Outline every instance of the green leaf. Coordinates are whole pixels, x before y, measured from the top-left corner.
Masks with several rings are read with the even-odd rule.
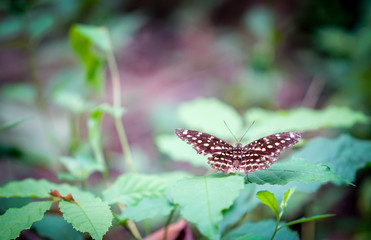
[[[0,188],[0,197],[27,197],[50,198],[49,192],[53,189],[58,190],[62,196],[64,196],[71,193],[74,199],[77,203],[66,201],[60,201],[59,207],[64,214],[64,219],[72,224],[74,228],[82,232],[88,232],[94,239],[101,239],[111,225],[112,219],[112,214],[109,208],[109,206],[100,199],[95,197],[91,193],[84,192],[75,187],[65,184],[56,184],[43,180],[26,179],[22,181],[9,183]]]
[[[264,237],[264,239],[271,239],[272,236],[274,232],[276,225],[276,221],[269,219],[270,220],[265,220],[258,222],[245,222],[236,228],[231,231],[226,235],[223,238],[223,240],[234,240],[247,235],[249,234],[252,235],[259,235]],[[283,228],[282,230],[278,231],[274,239],[275,240],[299,240],[299,235],[295,232],[293,231],[289,228]]]
[[[181,104],[178,110],[178,117],[181,122],[188,128],[207,132],[221,138],[230,139],[231,135],[227,129],[224,125],[223,121],[226,121],[233,134],[240,134],[242,130],[243,124],[242,118],[237,112],[237,111],[228,105],[218,100],[213,98],[209,99],[200,98],[193,101]]]
[[[344,134],[335,139],[316,138],[312,140],[302,149],[296,152],[293,156],[307,159],[312,163],[323,163],[330,167],[333,172],[340,177],[351,182],[355,180],[357,170],[364,167],[371,162],[371,141],[367,140],[359,140]]]
[[[295,191],[295,187],[293,187],[291,188],[285,192],[284,196],[281,202],[280,206],[282,210],[283,211],[284,211],[287,205],[288,200],[290,199],[292,195]]]
[[[162,199],[143,199],[143,200],[139,202],[136,206],[127,206],[119,217],[120,220],[123,220],[130,219],[134,221],[140,221],[158,216],[159,215],[164,216],[169,215],[171,211],[174,208],[166,200]]]
[[[109,34],[106,28],[104,27],[99,27],[90,25],[78,24],[73,27],[73,31],[76,31],[89,41],[89,43],[91,43],[95,45],[101,49],[103,51],[107,53],[112,50]]]
[[[10,122],[0,125],[0,132],[15,127],[20,124],[31,119],[31,117],[26,117],[28,118],[24,118],[16,121]]]
[[[297,220],[292,221],[281,226],[278,228],[280,229],[293,225],[300,223],[316,220],[321,219],[327,218],[335,216],[335,214],[322,214],[324,215],[320,215],[309,217],[304,217]]]
[[[75,158],[69,157],[61,157],[61,162],[64,166],[74,178],[74,179],[83,180],[87,179],[92,173],[96,171],[100,171],[100,172],[104,170],[104,166],[96,162],[97,161],[90,156],[91,155],[85,154],[78,154]]]
[[[337,180],[342,180],[341,178],[333,173],[329,167],[323,164],[313,164],[303,159],[299,158],[292,158],[291,160],[285,161],[281,161],[274,164],[268,169],[263,169],[255,172],[249,173],[249,177],[250,181],[259,184],[267,184],[265,183],[284,185],[291,181],[295,181],[303,183],[309,183],[313,181],[325,182]]]
[[[64,218],[67,222],[71,223],[73,227],[77,230],[81,232],[88,232],[93,239],[102,239],[104,235],[112,224],[112,220],[113,216],[108,205],[99,198],[95,197],[91,193],[82,192],[75,188],[64,186],[66,187],[57,189],[65,192],[61,195],[63,196],[69,192],[71,192],[75,200],[78,204],[72,202],[64,201],[60,201],[59,206]]]
[[[257,194],[257,198],[264,204],[268,206],[275,214],[278,220],[279,217],[279,214],[278,203],[276,199],[273,194],[267,191],[259,191]]]
[[[41,220],[44,216],[44,212],[48,210],[51,206],[52,202],[47,201],[45,202],[33,202],[26,205],[20,208],[12,208],[8,210],[4,214],[0,216],[0,233],[1,239],[13,239],[17,238],[22,230],[29,229],[33,223]]]
[[[50,197],[49,192],[51,189],[55,189],[56,188],[56,184],[44,180],[26,179],[24,180],[15,182],[11,182],[7,184],[0,188],[0,197],[31,197],[44,198],[48,198]]]
[[[54,98],[55,103],[64,108],[74,113],[79,114],[89,110],[92,108],[93,103],[87,102],[80,93],[75,92],[71,91],[57,91],[59,92],[55,93]]]
[[[156,138],[156,144],[161,152],[167,154],[172,160],[177,161],[184,161],[189,163],[195,166],[201,166],[209,168],[207,161],[207,157],[200,154],[197,154],[195,150],[190,146],[186,144],[181,140],[174,134],[172,135],[161,135]]]
[[[249,132],[248,137],[254,139],[278,132],[291,131],[308,131],[322,128],[339,127],[350,127],[357,123],[368,123],[368,117],[362,113],[357,111],[354,111],[346,107],[340,107],[332,106],[322,110],[315,110],[304,108],[299,108],[290,110],[270,111],[257,108],[251,109],[246,112],[245,117],[247,122],[257,121],[253,129]]]
[[[243,177],[236,175],[213,174],[213,175],[204,176],[200,177],[186,178],[178,181],[171,190],[171,195],[175,203],[179,204],[180,210],[184,218],[191,222],[195,223],[202,234],[210,239],[220,239],[220,232],[217,224],[223,219],[222,210],[227,209],[231,206],[241,190],[244,188],[244,181]]]
[[[65,240],[67,235],[69,239],[79,240],[83,240],[83,238],[82,234],[74,229],[73,228],[71,224],[65,221],[62,217],[53,215],[45,215],[43,219],[41,221],[35,222],[32,226],[33,230],[34,228],[38,234],[42,237],[53,240]]]
[[[109,204],[118,203],[122,203],[128,206],[138,204],[142,199],[147,198],[165,198],[166,190],[175,183],[166,178],[155,175],[133,174],[124,174],[118,177],[112,186],[103,192],[103,199]]]
[[[224,232],[226,228],[236,223],[248,212],[252,211],[260,202],[255,196],[255,184],[246,184],[243,189],[235,200],[232,206],[227,210],[223,212],[223,220],[219,225],[221,233],[222,232]]]
[[[106,53],[111,51],[111,46],[107,30],[105,28],[92,26],[82,25],[76,25],[71,28],[70,33],[70,41],[72,46],[74,50],[77,54],[84,65],[85,69],[86,80],[86,84],[91,88],[97,91],[97,92],[101,92],[103,88],[103,78],[106,55],[98,52],[92,47],[95,46],[101,50]]]

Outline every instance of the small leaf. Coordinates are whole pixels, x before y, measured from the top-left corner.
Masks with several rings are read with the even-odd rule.
[[[112,48],[109,35],[107,29],[104,27],[99,27],[90,25],[78,24],[74,26],[74,31],[78,32],[92,43],[100,48],[103,52],[108,52],[112,50]]]
[[[291,181],[295,181],[303,183],[309,183],[313,181],[327,182],[328,181],[341,180],[341,178],[336,175],[332,172],[328,166],[321,164],[312,164],[307,161],[303,159],[297,158],[292,158],[291,160],[278,162],[272,165],[269,169],[265,169],[254,172],[249,174],[250,181],[259,184],[267,184],[265,183],[284,185]]]
[[[200,98],[193,101],[181,104],[179,107],[178,114],[179,120],[184,123],[186,127],[192,129],[206,132],[214,135],[218,137],[227,139],[231,138],[229,131],[225,127],[223,122],[226,121],[229,127],[234,134],[240,134],[242,130],[243,124],[242,118],[237,112],[237,111],[228,105],[218,100],[213,98],[209,99]]]
[[[64,108],[74,113],[79,114],[84,112],[87,111],[92,108],[92,103],[86,101],[80,93],[69,91],[57,91],[59,92],[55,93],[54,98],[55,103]]]
[[[269,219],[270,220],[265,220],[257,222],[245,222],[239,226],[230,231],[228,234],[223,237],[223,240],[234,240],[240,237],[248,235],[260,235],[264,237],[264,239],[271,239],[275,229],[276,225],[276,221]],[[299,240],[299,236],[298,233],[293,231],[289,228],[285,228],[279,231],[278,231],[274,239],[275,240]]]
[[[7,210],[4,214],[0,216],[0,233],[1,239],[13,239],[17,238],[22,230],[29,229],[33,223],[41,220],[44,216],[44,212],[48,210],[51,206],[52,202],[47,201],[45,202],[33,202],[26,205],[20,208],[12,208]]]
[[[173,185],[173,181],[167,179],[156,175],[132,174],[124,174],[117,178],[112,186],[103,192],[103,199],[109,204],[118,203],[122,203],[128,206],[138,204],[142,199],[147,198],[165,198],[166,191],[169,187]]]
[[[222,210],[227,209],[231,206],[241,190],[244,188],[244,181],[243,177],[236,175],[213,174],[211,175],[200,177],[186,178],[178,181],[171,190],[171,195],[175,203],[179,204],[181,213],[185,219],[195,223],[202,234],[210,239],[220,239],[220,233],[218,223],[223,219]]]
[[[285,192],[284,196],[281,202],[280,206],[282,210],[283,212],[285,208],[286,208],[288,200],[289,200],[292,195],[295,191],[295,187],[293,187],[291,188]]]
[[[278,203],[276,199],[273,194],[267,191],[259,191],[257,194],[257,198],[264,204],[268,206],[275,214],[277,218],[279,218],[279,214]]]
[[[106,53],[111,50],[111,46],[107,30],[105,28],[85,25],[76,25],[71,28],[70,33],[70,41],[72,46],[74,50],[77,54],[84,65],[85,69],[86,81],[87,85],[98,92],[102,92],[103,86],[103,78],[106,55],[102,53],[98,53],[92,46],[97,46],[101,50]]]
[[[103,171],[105,167],[95,161],[90,155],[86,154],[78,154],[75,158],[69,157],[61,157],[61,162],[64,166],[74,178],[74,179],[83,180],[88,178],[93,172],[98,171]]]
[[[140,221],[158,216],[159,215],[164,216],[169,215],[171,211],[173,208],[166,200],[162,199],[148,199],[146,198],[141,201],[135,206],[127,206],[119,217],[120,220],[123,220],[130,219],[134,221]]]
[[[304,217],[297,220],[292,221],[281,226],[278,228],[280,229],[293,225],[300,223],[316,220],[321,219],[327,218],[335,216],[335,214],[322,214],[324,215],[320,215],[309,217]]]
[[[352,110],[346,107],[340,107],[332,106],[322,110],[315,110],[304,108],[299,108],[290,110],[270,111],[257,108],[248,110],[245,115],[246,122],[250,122],[253,120],[257,120],[253,130],[249,131],[249,138],[254,139],[278,132],[293,131],[308,131],[322,128],[339,127],[350,127],[357,123],[367,123],[368,119],[367,116],[360,112]]]

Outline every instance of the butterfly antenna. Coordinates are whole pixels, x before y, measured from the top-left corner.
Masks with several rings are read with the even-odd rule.
[[[255,119],[245,132],[239,141],[240,143],[244,137],[247,133],[249,129],[253,126],[256,121]]]
[[[227,121],[223,121],[225,125],[230,132],[233,137],[234,137],[236,141],[238,141],[234,134],[233,133],[228,126],[226,122]]]

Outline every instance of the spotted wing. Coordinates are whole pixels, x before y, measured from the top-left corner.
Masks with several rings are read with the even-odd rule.
[[[233,146],[227,142],[212,135],[202,132],[194,130],[184,129],[176,129],[175,132],[178,137],[182,140],[189,144],[196,150],[198,154],[208,155],[209,154],[216,154],[233,149]]]
[[[212,155],[208,158],[208,162],[212,168],[216,169],[223,172],[227,174],[234,171],[232,165],[233,158],[232,155],[233,146],[227,142],[212,135],[198,131],[186,129],[176,129],[175,132],[178,137],[184,141],[189,144],[200,154],[207,155]]]
[[[244,153],[241,159],[241,162],[238,168],[238,172],[241,172],[247,174],[250,172],[253,172],[259,169],[266,169],[270,167],[278,158],[281,152],[291,146],[296,144],[301,137],[301,134],[297,132],[283,132],[281,133],[273,134],[259,139],[252,142],[248,144],[244,147]]]

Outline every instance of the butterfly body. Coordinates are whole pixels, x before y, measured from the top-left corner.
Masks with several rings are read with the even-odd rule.
[[[301,134],[297,132],[286,132],[273,134],[254,141],[244,146],[240,143],[237,143],[235,147],[223,140],[212,135],[200,131],[185,129],[176,129],[175,132],[180,139],[191,145],[199,154],[208,155],[208,163],[214,168],[227,174],[237,172],[247,174],[255,171],[259,169],[268,169],[278,158],[280,152],[297,143],[299,138],[301,138]]]

